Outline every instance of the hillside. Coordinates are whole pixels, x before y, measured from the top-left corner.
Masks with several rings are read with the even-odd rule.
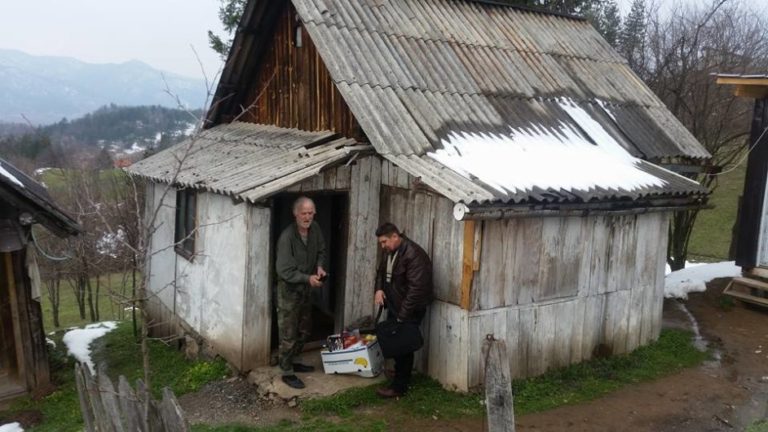
[[[40,132],[49,137],[53,142],[62,144],[75,143],[88,147],[102,148],[105,144],[121,148],[130,148],[135,144],[140,147],[173,143],[191,133],[202,114],[201,110],[189,111],[156,106],[123,107],[110,104],[80,118],[70,121],[63,121],[39,128]]]
[[[145,63],[134,61],[117,64],[92,64],[65,57],[33,56],[19,51],[0,49],[0,122],[24,123],[24,116],[33,124],[50,124],[66,118],[80,117],[102,106],[112,104],[127,106],[156,105],[175,108],[178,104],[166,91],[166,86],[190,109],[202,108],[205,104],[206,90],[204,80],[188,78],[154,69]]]
[[[131,159],[142,156],[137,152],[147,149],[159,150],[178,142],[193,133],[199,119],[202,115],[201,110],[190,111],[154,106],[122,107],[114,105],[100,107],[95,111],[75,120],[63,120],[54,124],[35,128],[17,124],[0,124],[0,156],[16,164],[20,169],[29,172],[42,167],[82,166],[83,161],[92,160],[106,151],[110,154],[110,159],[121,159],[129,155]],[[101,166],[109,166],[109,161],[96,161]]]

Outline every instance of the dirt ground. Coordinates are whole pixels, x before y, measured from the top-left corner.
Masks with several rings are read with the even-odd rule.
[[[699,367],[651,382],[628,387],[590,402],[566,406],[540,413],[517,417],[517,431],[577,432],[612,431],[684,432],[739,431],[756,420],[768,418],[768,310],[745,306],[737,301],[732,307],[725,307],[720,295],[728,280],[717,280],[710,284],[706,293],[691,294],[685,305],[697,322],[703,337],[715,351],[715,359]],[[193,423],[221,424],[233,422],[254,425],[269,425],[283,419],[300,419],[300,411],[280,401],[259,398],[245,380],[232,379],[208,385],[200,392],[182,397],[180,402]],[[444,422],[439,419],[412,420],[409,424],[393,426],[395,430],[450,431],[486,431],[483,419]],[[667,300],[664,306],[664,326],[691,328],[691,321],[677,302]],[[390,408],[386,405],[377,409],[384,417]],[[406,403],[405,399],[390,404]]]

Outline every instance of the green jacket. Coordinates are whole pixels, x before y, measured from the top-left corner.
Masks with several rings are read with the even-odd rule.
[[[278,240],[276,258],[276,269],[279,285],[286,285],[290,288],[300,288],[296,285],[307,285],[310,276],[316,273],[317,267],[321,266],[327,270],[326,263],[327,258],[325,244],[319,225],[314,221],[309,229],[306,246],[298,231],[296,223],[292,224],[283,231]]]

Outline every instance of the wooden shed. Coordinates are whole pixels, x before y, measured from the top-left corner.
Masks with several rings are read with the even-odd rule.
[[[32,248],[31,227],[38,222],[57,235],[63,237],[77,234],[81,230],[76,223],[53,203],[45,188],[4,160],[0,159],[0,400],[29,392],[45,389],[49,382],[50,375],[40,302],[40,278],[33,250],[28,253],[28,248]]]
[[[736,264],[742,267],[744,277],[734,278],[724,292],[741,300],[768,307],[768,240],[768,201],[765,199],[768,179],[768,108],[768,75],[717,74],[717,84],[733,86],[736,96],[755,99],[750,135],[746,149],[748,153],[745,180],[739,208],[735,244]]]
[[[377,252],[374,229],[380,222],[393,221],[433,257],[436,298],[423,325],[427,340],[416,366],[449,387],[465,390],[481,383],[483,337],[489,333],[506,340],[514,377],[530,376],[591,357],[596,348],[622,354],[655,339],[660,332],[668,217],[673,210],[703,205],[707,191],[671,169],[704,163],[709,155],[585,20],[484,1],[452,0],[273,1],[253,0],[248,3],[207,119],[207,129],[195,138],[134,165],[129,172],[150,179],[148,208],[160,208],[148,269],[151,291],[158,295],[152,312],[170,333],[193,330],[242,371],[267,364],[275,338],[273,314],[273,246],[280,229],[291,221],[289,203],[300,193],[316,199],[319,219],[331,247],[331,283],[313,299],[317,338],[373,314],[373,283]]]

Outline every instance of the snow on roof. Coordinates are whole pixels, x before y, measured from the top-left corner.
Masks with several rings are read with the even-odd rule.
[[[12,174],[5,169],[1,164],[0,167],[0,174],[10,180],[14,183],[21,187],[24,187],[23,183],[19,180]],[[0,431],[2,431],[1,428]]]
[[[90,344],[95,340],[103,336],[116,328],[117,324],[114,320],[86,325],[84,329],[76,329],[68,331],[63,338],[63,343],[67,346],[69,354],[75,357],[78,361],[88,364],[91,370],[95,372],[95,368],[91,358]]]
[[[443,148],[427,155],[466,178],[476,178],[503,193],[508,191],[514,193],[537,188],[559,190],[592,190],[596,188],[634,190],[652,186],[661,188],[666,182],[638,168],[641,161],[628,153],[590,114],[570,100],[561,98],[560,105],[583,133],[575,129],[571,124],[562,123],[558,129],[540,127],[533,122],[529,127],[511,128],[507,134],[452,132],[442,142]]]
[[[0,432],[24,432],[24,430],[19,423],[13,422],[15,423],[10,423],[2,425],[0,425]]]
[[[706,264],[698,264],[667,274],[665,281],[665,297],[686,299],[689,292],[702,292],[706,290],[706,283],[716,278],[741,276],[741,267],[735,265],[735,261]]]

